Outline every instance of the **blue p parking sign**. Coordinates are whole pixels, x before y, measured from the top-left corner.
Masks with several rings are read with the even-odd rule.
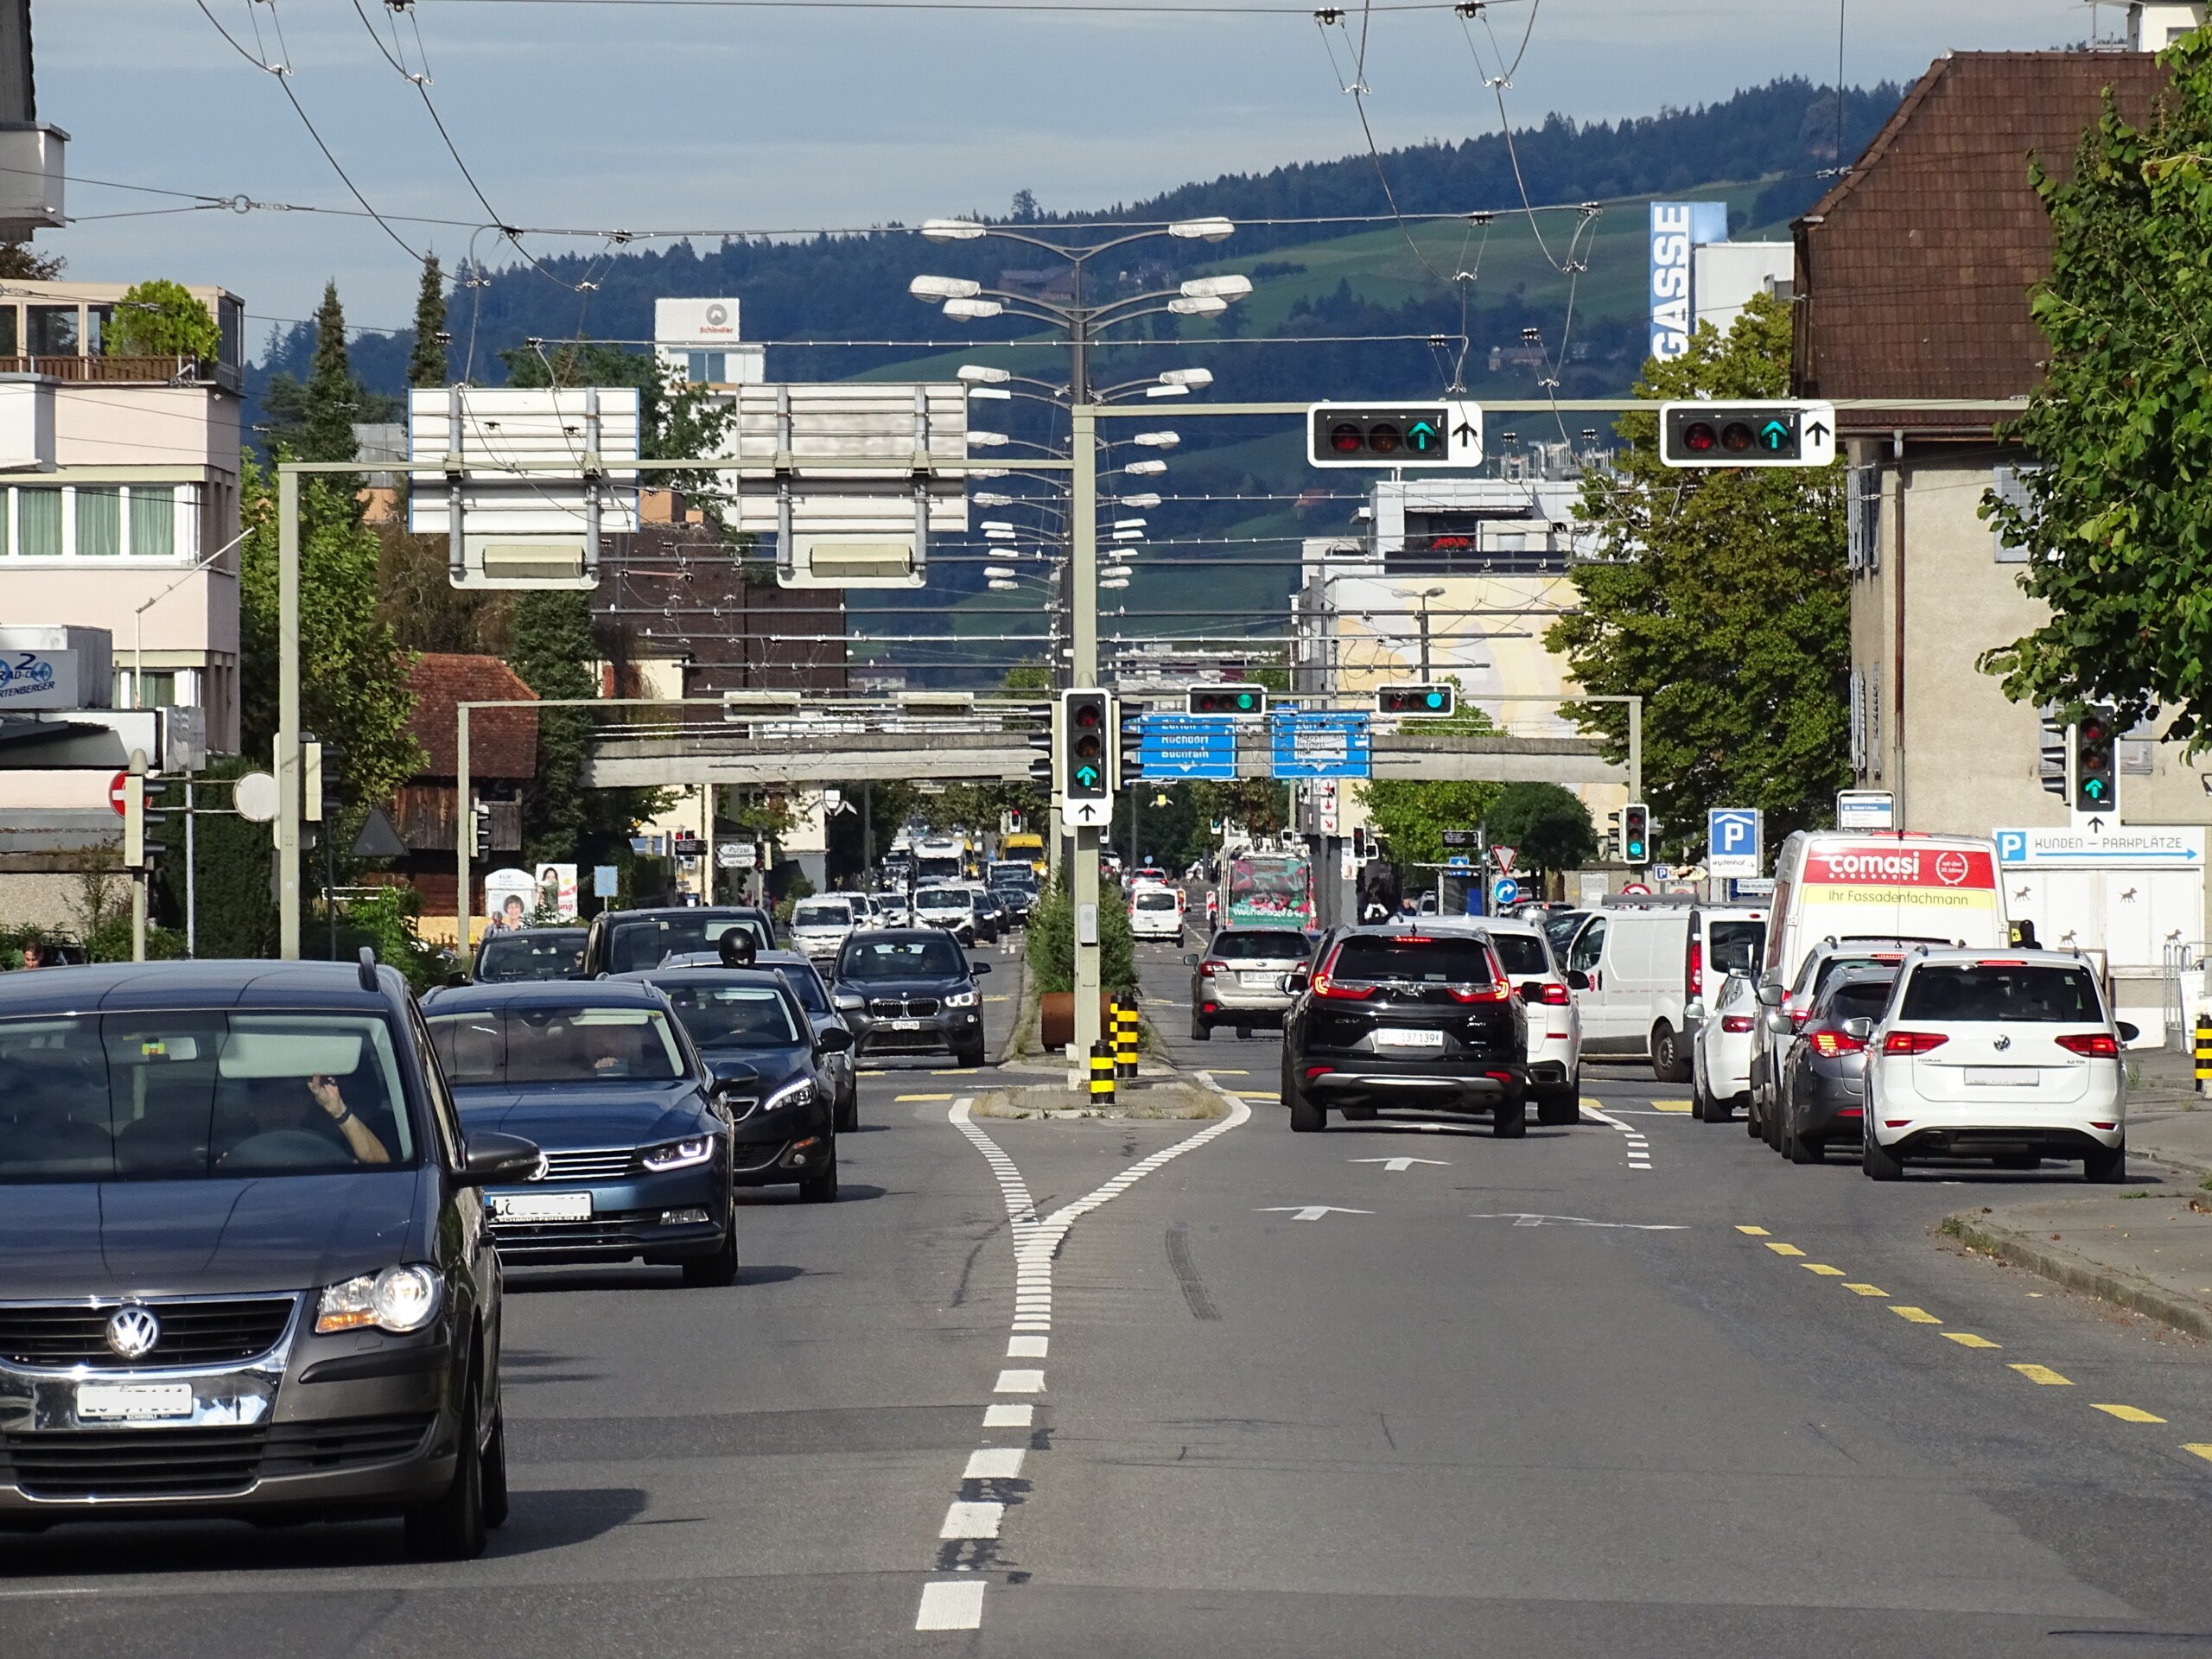
[[[1756,808],[1714,808],[1708,810],[1708,874],[1715,877],[1756,877],[1762,874],[1763,853],[1763,827],[1761,812]]]

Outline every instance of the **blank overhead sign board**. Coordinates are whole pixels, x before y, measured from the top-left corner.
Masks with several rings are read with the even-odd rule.
[[[457,454],[466,477],[461,487],[465,534],[581,535],[587,524],[585,473],[592,401],[597,400],[598,454],[608,480],[600,490],[600,527],[602,534],[633,531],[637,526],[636,472],[620,464],[639,457],[639,408],[637,391],[620,388],[537,390],[462,388],[416,390],[409,397],[410,461],[435,463]],[[416,533],[445,533],[450,526],[450,495],[436,477],[417,474],[410,493],[410,529]],[[574,472],[501,472],[501,467],[572,466]]]
[[[915,520],[916,467],[968,460],[966,387],[953,382],[760,385],[737,388],[735,424],[726,450],[755,473],[722,475],[722,488],[735,499],[734,528],[772,532],[779,527],[779,480],[766,469],[785,465],[791,475],[792,528],[797,535],[910,535]],[[933,532],[964,531],[969,523],[964,476],[957,473],[931,473],[922,481],[928,498],[928,529]],[[883,468],[848,467],[809,471],[809,461],[885,461]],[[783,446],[788,413],[788,449]]]

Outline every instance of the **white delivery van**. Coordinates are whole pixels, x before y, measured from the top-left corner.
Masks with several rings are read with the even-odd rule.
[[[1916,942],[1975,948],[2005,947],[2011,939],[1994,842],[1982,837],[1904,832],[1799,831],[1785,842],[1777,859],[1761,983],[1789,987],[1811,950],[1824,939]]]
[[[1700,905],[1689,911],[1681,976],[1677,985],[1656,998],[1649,1042],[1655,1078],[1662,1083],[1689,1083],[1694,1077],[1694,1044],[1700,1024],[1730,974],[1756,975],[1764,953],[1768,912],[1764,908]]]
[[[1688,903],[1658,896],[1610,896],[1601,908],[1587,913],[1562,956],[1581,1015],[1583,1052],[1592,1056],[1639,1056],[1648,1054],[1663,999],[1670,999],[1678,1031],[1690,912]]]

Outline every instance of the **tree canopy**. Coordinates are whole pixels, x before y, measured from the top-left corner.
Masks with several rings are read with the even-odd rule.
[[[435,252],[429,252],[423,260],[415,315],[413,340],[407,366],[408,385],[416,388],[438,388],[446,385],[448,368],[445,333],[447,311],[441,265]]]
[[[2032,179],[2056,232],[2054,270],[2032,298],[2032,312],[2050,346],[2046,375],[2022,416],[2004,430],[2039,464],[2023,472],[2021,497],[1983,505],[2007,543],[2029,550],[2018,583],[2050,608],[2047,622],[1981,659],[2011,698],[2078,710],[2088,703],[2113,703],[2122,728],[2168,713],[2167,736],[2202,747],[2212,742],[2205,668],[2212,660],[2212,358],[2208,358],[2205,319],[2212,315],[2212,30],[2196,29],[2162,54],[2173,79],[2155,120],[2140,130],[2120,119],[2108,94],[2101,119],[2085,134],[2070,180],[2035,162]]]
[[[1643,776],[1664,845],[1681,845],[1713,805],[1761,807],[1773,842],[1832,815],[1834,793],[1848,783],[1847,691],[1849,613],[1841,463],[1822,469],[1668,470],[1657,459],[1657,415],[1640,410],[1622,416],[1616,429],[1628,446],[1611,471],[1586,474],[1580,512],[1598,531],[1599,556],[1574,569],[1581,607],[1548,628],[1546,644],[1567,656],[1574,680],[1590,694],[1643,696]],[[1780,397],[1787,392],[1791,321],[1786,302],[1755,297],[1727,335],[1701,326],[1681,359],[1648,361],[1635,392],[1642,399]],[[1567,712],[1617,762],[1626,758],[1627,710],[1622,704],[1585,703]]]
[[[1598,836],[1587,807],[1579,797],[1560,785],[1546,782],[1518,782],[1503,785],[1484,822],[1491,845],[1513,846],[1518,855],[1516,866],[1557,873],[1576,868],[1588,862],[1598,849]]]
[[[189,357],[212,359],[218,354],[219,336],[216,321],[205,304],[177,282],[155,278],[131,285],[118,302],[102,335],[103,352],[110,357]]]

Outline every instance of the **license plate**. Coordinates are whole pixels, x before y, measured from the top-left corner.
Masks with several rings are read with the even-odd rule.
[[[537,1223],[590,1220],[592,1214],[592,1197],[588,1192],[528,1194],[495,1194],[491,1198],[493,1220],[517,1223]]]
[[[921,1022],[918,1019],[902,1018],[891,1020],[888,1023],[889,1027],[895,1031],[918,1031],[921,1027]]]
[[[152,1384],[107,1384],[87,1382],[78,1385],[75,1412],[79,1421],[134,1421],[189,1417],[194,1410],[194,1389],[189,1382]]]
[[[1967,1085],[2036,1088],[2039,1086],[2040,1072],[2037,1067],[1965,1067],[1964,1081]]]
[[[1375,1039],[1377,1046],[1419,1048],[1442,1048],[1444,1042],[1444,1033],[1440,1030],[1430,1028],[1402,1028],[1381,1027],[1375,1033]]]
[[[1240,976],[1242,984],[1245,988],[1273,990],[1276,988],[1277,975],[1271,973],[1246,973]]]

